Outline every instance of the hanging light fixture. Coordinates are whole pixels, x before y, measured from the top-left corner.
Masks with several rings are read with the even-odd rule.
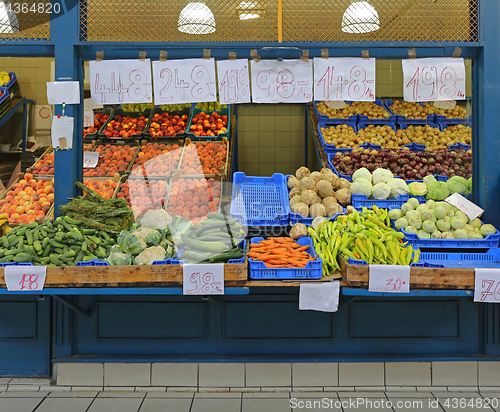
[[[191,34],[209,34],[216,31],[216,25],[214,15],[208,6],[202,0],[198,0],[189,3],[180,13],[178,21],[178,30],[184,33]]]
[[[346,10],[342,19],[342,31],[348,33],[368,33],[380,29],[380,23],[378,14],[375,8],[371,4],[366,1],[354,1]]]
[[[19,32],[19,25],[16,13],[12,9],[11,5],[7,2],[2,1],[0,4],[0,33],[10,34]]]

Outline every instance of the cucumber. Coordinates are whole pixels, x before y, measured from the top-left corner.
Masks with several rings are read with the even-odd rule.
[[[46,245],[49,245],[50,238],[46,237],[45,237],[42,242],[42,249],[44,249],[48,246]]]
[[[83,257],[82,261],[90,261],[94,259],[98,259],[96,258],[98,257],[92,254],[87,254]]]
[[[57,256],[53,254],[52,253],[49,257],[51,263],[57,266],[63,266],[64,264],[64,262],[60,260],[59,260]]]
[[[49,245],[50,245],[55,248],[63,248],[64,246],[64,245],[60,243],[54,238],[55,239],[50,239],[49,241]]]
[[[75,220],[71,218],[68,216],[64,216],[64,218],[63,222],[65,221],[67,223],[71,225],[79,225],[83,223],[83,221],[81,220]]]
[[[51,246],[49,244],[44,248],[43,252],[42,257],[49,257],[49,256],[51,252]]]
[[[110,242],[112,242],[112,238],[104,231],[100,231],[101,236],[105,241],[109,243]]]
[[[27,242],[28,245],[33,245],[34,240],[33,237],[33,233],[29,230],[27,230],[25,234],[25,235]]]
[[[201,262],[207,260],[213,255],[209,252],[205,253],[198,253],[193,251],[187,250],[186,251],[185,250],[180,258],[180,259],[192,262]]]
[[[106,250],[101,246],[100,246],[96,249],[95,254],[98,258],[105,258],[106,256]]]
[[[9,248],[9,242],[7,238],[8,237],[3,236],[2,235],[1,240],[3,247],[8,248]]]
[[[75,262],[81,262],[85,255],[86,254],[82,251],[80,251],[76,257],[75,260]]]
[[[13,256],[14,255],[8,255],[10,256],[6,256],[0,259],[0,263],[3,263],[12,262]]]
[[[97,232],[96,231],[95,229],[87,228],[83,228],[81,231],[82,234],[87,235],[93,235]]]
[[[229,217],[229,216],[218,213],[212,212],[214,213],[210,213],[207,215],[207,219],[212,219],[221,220],[227,222],[231,224],[237,222],[238,220],[239,219]]]
[[[241,252],[228,252],[217,255],[209,258],[209,262],[212,263],[216,263],[223,262],[227,263],[228,260],[233,259],[240,259],[244,257],[244,253],[240,251]]]
[[[13,261],[18,262],[30,262],[32,259],[32,255],[28,253],[23,252],[17,254],[13,257]]]
[[[33,240],[35,241],[39,240],[39,230],[38,228],[34,230],[33,233]]]
[[[205,242],[196,240],[189,237],[183,234],[181,237],[183,243],[191,249],[193,249],[204,252],[219,253],[225,252],[228,248],[227,245],[221,242]]]
[[[38,223],[36,222],[30,222],[30,223],[23,226],[27,228],[28,229],[33,229],[38,227]]]
[[[5,256],[13,256],[20,253],[25,253],[25,252],[24,248],[17,248],[15,249],[11,249],[5,252]]]
[[[95,245],[100,245],[102,241],[101,240],[101,239],[95,236],[89,235],[87,237],[89,241],[92,241],[90,242],[97,244]]]
[[[76,254],[76,252],[72,250],[69,250],[67,251],[59,257],[59,259],[66,258],[73,258]]]

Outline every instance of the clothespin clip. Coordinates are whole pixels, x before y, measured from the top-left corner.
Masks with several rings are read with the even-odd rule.
[[[302,56],[301,60],[307,63],[309,60],[309,50],[305,50],[305,48],[302,52]]]
[[[250,53],[250,57],[256,62],[259,62],[260,60],[258,56],[258,54],[257,49],[251,49]]]
[[[167,60],[168,53],[165,51],[160,51],[160,56],[159,60],[162,62],[168,61]]]
[[[66,105],[64,101],[62,104],[62,117],[66,116],[65,115],[65,111]]]
[[[462,50],[461,48],[457,47],[455,47],[452,57],[455,58],[459,58],[461,54]]]
[[[97,51],[96,54],[96,62],[99,62],[103,60],[103,58],[104,52],[102,51]]]
[[[408,51],[408,55],[409,59],[416,59],[416,51],[414,47],[413,49],[409,49]]]
[[[141,61],[145,61],[147,53],[148,52],[142,51],[140,52],[139,53],[139,60]]]
[[[369,50],[362,50],[362,58],[364,59],[368,59],[368,60],[370,59],[369,54]]]
[[[327,48],[323,48],[325,49],[321,49],[321,57],[325,59],[328,59],[329,57],[329,52]]]
[[[237,55],[236,52],[229,52],[229,60],[231,61],[235,61],[237,59]]]
[[[204,49],[203,52],[203,59],[210,60],[211,53],[211,49]]]

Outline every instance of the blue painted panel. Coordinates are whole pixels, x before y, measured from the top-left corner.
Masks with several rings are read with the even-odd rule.
[[[224,304],[224,339],[334,339],[333,324],[333,314],[324,312],[308,311],[299,311],[297,301],[289,302],[233,302]]]
[[[157,302],[153,303],[145,302],[105,302],[97,304],[96,323],[96,340],[113,340],[134,339],[138,342],[153,339],[207,339],[207,314],[206,303],[173,303]]]
[[[35,340],[37,335],[37,306],[35,302],[0,302],[0,312],[2,315],[0,318],[0,340]]]
[[[404,301],[390,302],[362,302],[358,301],[352,303],[350,309],[350,336],[354,339],[392,338],[396,339],[405,338],[427,339],[444,338],[459,338],[459,302],[408,302]]]

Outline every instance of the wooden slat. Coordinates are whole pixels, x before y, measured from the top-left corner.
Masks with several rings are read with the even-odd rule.
[[[438,268],[432,268],[412,267],[410,270],[410,288],[417,289],[474,289],[475,273],[474,269]],[[367,286],[369,281],[369,269],[368,265],[354,265],[348,264],[344,258],[340,257],[340,263],[344,280],[350,285],[355,286]]]

